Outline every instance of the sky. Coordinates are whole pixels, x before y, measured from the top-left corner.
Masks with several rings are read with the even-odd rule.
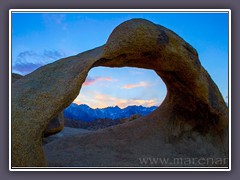
[[[193,46],[198,52],[200,61],[219,88],[226,102],[228,95],[228,13],[142,13],[58,13],[49,13],[45,12],[35,13],[20,13],[12,13],[12,30],[11,34],[12,40],[12,72],[24,75],[31,73],[37,68],[65,57],[71,56],[94,48],[105,44],[109,36],[115,27],[125,21],[134,18],[143,18],[166,27],[172,30]],[[159,106],[166,96],[166,86],[153,70],[149,70],[137,68],[114,68],[98,67],[90,70],[78,97],[73,101],[78,104],[86,104],[93,108],[102,108],[110,106],[118,106],[122,108],[130,105]]]

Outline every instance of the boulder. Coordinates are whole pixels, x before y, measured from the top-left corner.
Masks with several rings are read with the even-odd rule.
[[[228,109],[218,88],[200,62],[197,51],[189,44],[171,30],[143,19],[132,19],[121,24],[115,28],[109,37],[105,45],[96,48],[70,57],[65,58],[44,66],[14,83],[12,87],[12,121],[11,125],[12,139],[12,167],[62,166],[123,166],[137,167],[142,166],[154,166],[150,164],[142,164],[141,158],[148,157],[223,157],[228,157]],[[46,155],[42,146],[42,136],[49,122],[55,117],[76,98],[90,69],[98,66],[115,67],[122,67],[126,66],[150,69],[155,71],[167,86],[167,95],[161,106],[147,116],[139,118],[133,121],[94,132],[89,134],[63,138],[48,144],[44,147]],[[173,164],[157,164],[157,166],[173,166]]]

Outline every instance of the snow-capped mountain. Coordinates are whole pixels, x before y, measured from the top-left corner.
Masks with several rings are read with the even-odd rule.
[[[64,116],[67,118],[76,120],[87,121],[92,121],[98,119],[111,119],[113,120],[127,118],[135,114],[139,115],[144,116],[150,113],[155,110],[158,106],[147,107],[132,105],[134,106],[129,106],[123,109],[119,108],[118,106],[112,107],[92,109],[92,108],[84,104],[78,105],[74,103],[71,104],[71,105],[64,110]]]

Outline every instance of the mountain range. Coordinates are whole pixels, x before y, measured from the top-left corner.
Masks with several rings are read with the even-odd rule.
[[[67,107],[64,111],[64,117],[75,120],[79,120],[88,122],[93,121],[99,119],[109,119],[116,120],[130,117],[135,114],[139,115],[144,116],[150,113],[155,110],[157,106],[148,107],[132,105],[122,109],[117,106],[113,107],[99,108],[94,109],[85,104],[78,105],[74,103],[71,104],[71,105]]]

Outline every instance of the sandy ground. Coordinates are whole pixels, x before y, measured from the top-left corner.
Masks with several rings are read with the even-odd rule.
[[[70,137],[75,135],[79,135],[93,132],[85,129],[77,128],[64,127],[64,129],[60,132],[54,135],[48,136],[50,137],[43,138],[43,145],[44,145],[58,139],[65,137]]]

